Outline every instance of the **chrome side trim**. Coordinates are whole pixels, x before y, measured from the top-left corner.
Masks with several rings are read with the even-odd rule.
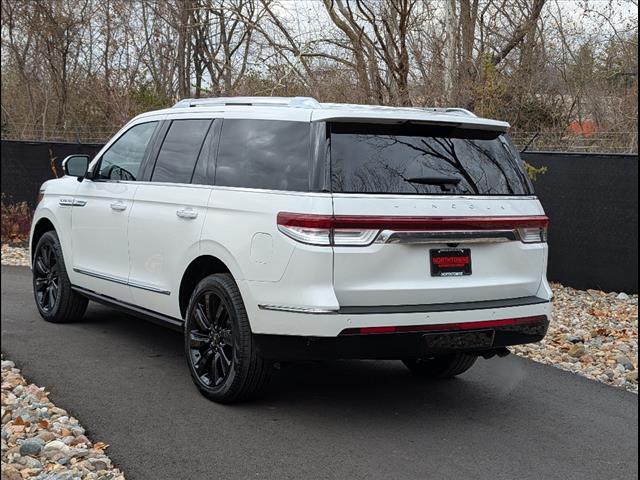
[[[287,312],[299,313],[310,314],[334,314],[338,313],[337,308],[336,310],[316,308],[309,307],[289,306],[281,305],[259,304],[258,307],[262,310],[280,311]]]
[[[399,231],[383,230],[379,234],[374,243],[383,244],[431,244],[454,243],[462,243],[466,244],[475,243],[498,243],[519,240],[519,236],[516,230],[474,231]]]
[[[109,275],[104,274],[97,272],[89,270],[77,268],[73,267],[74,272],[112,282],[124,285],[128,285],[128,281],[126,279]]]
[[[134,281],[130,281],[129,280],[128,285],[132,287],[149,291],[165,295],[170,295],[170,291],[147,284],[139,282]]]
[[[164,182],[139,181],[115,180],[105,180],[109,182],[127,184],[144,185],[158,187],[164,187],[168,186],[186,188],[210,189],[223,191],[242,192],[255,193],[274,194],[295,196],[316,197],[331,197],[331,192],[312,192],[279,190],[244,187],[233,187],[213,185],[184,184],[180,183]]]
[[[72,205],[73,203],[73,206],[81,207],[85,206],[87,202],[83,200],[80,200],[74,199]]]
[[[74,272],[115,283],[149,291],[165,295],[169,295],[172,293],[170,291],[151,285],[139,282],[133,281],[129,281],[122,278],[104,274],[94,271],[76,268],[73,268]]]
[[[537,195],[468,195],[462,194],[458,195],[416,194],[400,194],[378,193],[373,194],[369,193],[363,194],[343,193],[335,192],[331,195],[335,198],[343,198],[347,199],[358,198],[372,198],[397,199],[413,198],[423,200],[440,200],[454,202],[464,200],[474,201],[487,200],[495,201],[514,200],[538,200]],[[532,215],[539,215],[543,213],[541,211],[537,213],[532,213]]]
[[[233,187],[215,185],[211,187],[215,190],[222,191],[241,192],[256,193],[273,194],[294,196],[315,197],[330,197],[333,195],[329,192],[322,192],[296,191],[280,190],[243,187]]]

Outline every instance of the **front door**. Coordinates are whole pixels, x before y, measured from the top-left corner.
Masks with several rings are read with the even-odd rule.
[[[129,268],[129,257],[127,232],[132,203],[137,187],[136,179],[141,165],[148,152],[153,134],[160,122],[147,122],[134,125],[117,138],[101,156],[94,168],[92,179],[86,179],[81,182],[74,198],[72,208],[72,282],[79,286],[122,301],[132,302],[128,286]]]

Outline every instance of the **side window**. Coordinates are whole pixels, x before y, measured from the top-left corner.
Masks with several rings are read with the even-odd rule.
[[[191,179],[191,184],[208,185],[213,185],[214,166],[215,156],[217,152],[220,133],[222,123],[222,119],[214,119],[206,136]]]
[[[157,182],[190,183],[204,141],[212,121],[211,119],[192,119],[188,120],[173,120],[160,149],[150,181]]]
[[[226,186],[309,192],[310,134],[310,124],[305,122],[265,120],[247,120],[225,119],[223,123],[216,164],[215,185]]]
[[[150,140],[159,122],[149,122],[134,126],[122,135],[101,157],[97,178],[101,179],[124,180],[136,180],[140,166],[143,160]]]

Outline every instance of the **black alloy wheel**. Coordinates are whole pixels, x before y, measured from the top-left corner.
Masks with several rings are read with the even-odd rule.
[[[59,267],[53,245],[49,243],[40,244],[40,245],[34,257],[33,269],[34,273],[34,287],[37,304],[43,312],[48,313],[52,312],[56,306],[59,296]]]
[[[39,312],[44,320],[55,323],[67,323],[81,319],[85,312],[88,304],[88,299],[74,290],[68,277],[61,246],[55,231],[49,231],[44,233],[35,246],[32,265],[33,285],[34,298]]]
[[[242,401],[256,396],[263,391],[271,375],[272,364],[260,356],[255,344],[246,310],[239,289],[232,276],[227,273],[211,274],[201,280],[193,291],[185,316],[185,327],[184,331],[185,351],[191,375],[196,385],[202,394],[211,400],[222,403],[232,403]]]
[[[199,381],[208,386],[218,386],[225,381],[231,370],[235,350],[234,346],[233,329],[228,307],[225,302],[215,291],[207,290],[200,293],[191,312],[192,317],[191,328],[189,332],[190,349],[189,353],[192,364]]]

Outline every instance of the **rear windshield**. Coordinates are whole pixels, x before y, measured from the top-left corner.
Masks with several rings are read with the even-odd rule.
[[[331,144],[331,179],[333,192],[347,193],[457,195],[532,195],[532,189],[517,151],[507,136],[498,132],[466,129],[455,127],[406,124],[395,125],[333,123],[329,125]]]

